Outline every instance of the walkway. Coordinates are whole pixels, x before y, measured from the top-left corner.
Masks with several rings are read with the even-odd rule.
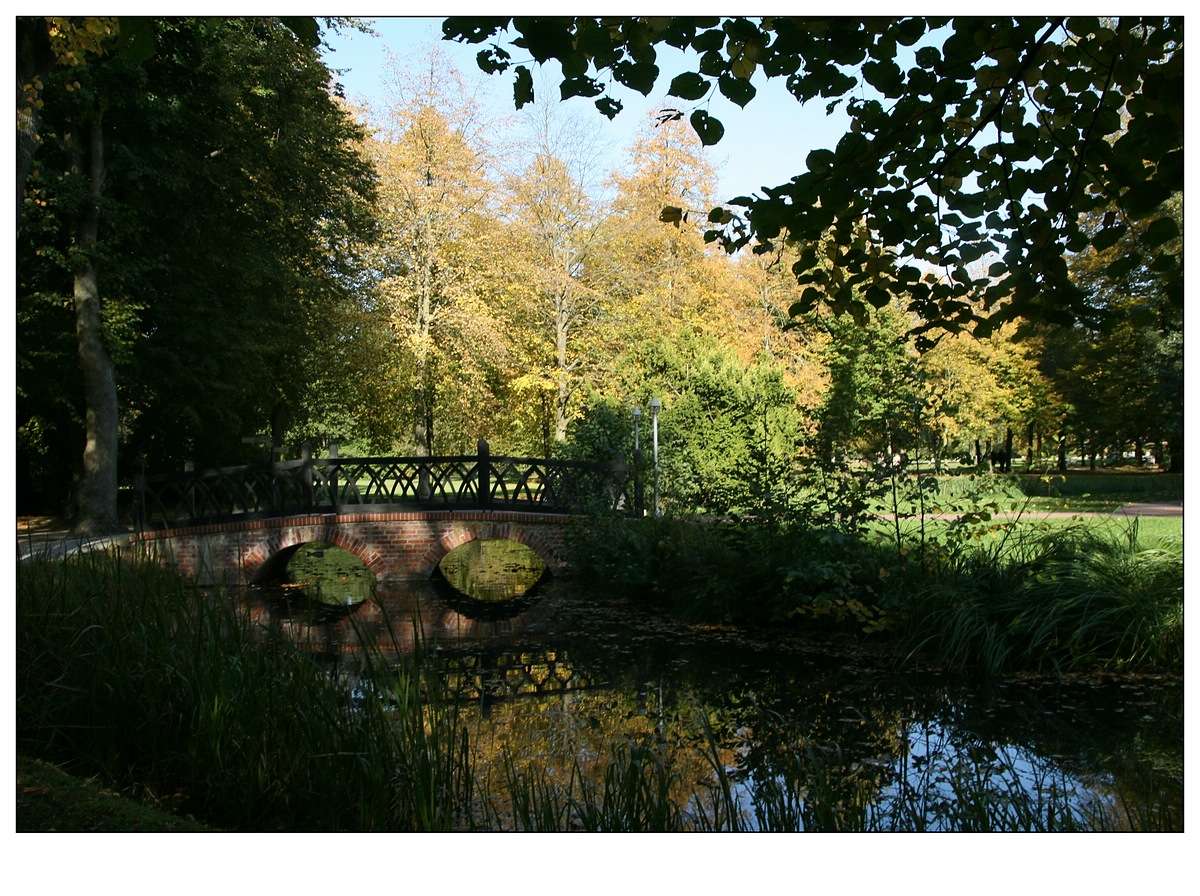
[[[42,517],[18,517],[18,559],[25,560],[32,556],[45,554],[53,558],[58,558],[109,546],[127,546],[131,539],[131,533],[97,537],[81,538],[70,531],[69,523],[61,519]],[[1050,512],[1042,514],[1029,514],[1036,517],[1069,518],[1080,516],[1161,517],[1183,517],[1183,502],[1127,503],[1109,514],[1061,512]]]

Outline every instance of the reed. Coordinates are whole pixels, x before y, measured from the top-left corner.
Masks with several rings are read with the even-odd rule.
[[[376,688],[356,696],[308,652],[267,636],[232,594],[203,592],[157,565],[97,552],[59,561],[35,561],[19,566],[17,585],[17,744],[20,751],[55,761],[71,772],[97,777],[125,793],[229,830],[446,830],[470,797],[464,735],[416,698],[421,688],[415,667],[387,665],[368,652],[368,673]]]

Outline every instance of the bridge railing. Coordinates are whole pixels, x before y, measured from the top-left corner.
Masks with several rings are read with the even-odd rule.
[[[616,512],[638,516],[643,514],[642,495],[636,462],[628,465],[620,455],[611,463],[492,456],[486,441],[480,440],[477,454],[434,457],[312,457],[306,446],[299,460],[152,475],[139,470],[133,483],[135,520],[138,531],[312,513],[338,513],[355,509],[473,509],[516,510],[547,513]]]

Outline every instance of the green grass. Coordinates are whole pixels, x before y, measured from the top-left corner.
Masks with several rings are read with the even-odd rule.
[[[1105,527],[1082,523],[992,524],[978,548],[969,541],[938,540],[929,545],[933,556],[903,576],[907,593],[896,630],[909,652],[926,654],[944,665],[993,673],[1018,669],[1045,670],[1183,668],[1183,545],[1166,535],[1145,538],[1137,521]]]
[[[1109,499],[1120,503],[1183,500],[1183,473],[1148,472],[1122,469],[1092,471],[1079,469],[1069,469],[1065,474],[1049,471],[1013,474],[1023,491],[1027,495],[1074,497],[1089,496]]]
[[[181,815],[163,811],[129,798],[92,780],[86,780],[69,775],[56,765],[18,755],[16,773],[16,832],[102,832],[123,833],[210,832],[214,829]]]
[[[573,563],[583,579],[692,620],[719,623],[784,624],[896,639],[902,651],[953,667],[986,671],[1104,668],[1180,668],[1182,663],[1182,520],[1178,518],[1067,517],[1050,519],[978,509],[964,503],[956,517],[893,517],[865,513],[851,524],[811,524],[803,520],[704,520],[682,517],[600,521],[583,528],[572,541]]]

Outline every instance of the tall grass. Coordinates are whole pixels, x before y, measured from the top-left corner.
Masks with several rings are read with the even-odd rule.
[[[303,649],[265,636],[231,594],[202,592],[160,566],[106,553],[90,553],[59,561],[33,561],[19,566],[17,578],[17,744],[20,751],[57,762],[69,771],[96,777],[129,794],[229,830],[446,830],[471,796],[465,745],[449,714],[427,709],[418,697],[423,689],[415,667],[394,668],[367,654],[378,692],[355,696]]]
[[[1140,546],[1135,521],[1122,537],[1105,537],[1083,526],[1014,526],[995,547],[951,550],[907,581],[908,596],[899,632],[908,649],[933,655],[947,665],[996,672],[1018,668],[1046,669],[1182,667],[1183,653],[1183,552]]]

